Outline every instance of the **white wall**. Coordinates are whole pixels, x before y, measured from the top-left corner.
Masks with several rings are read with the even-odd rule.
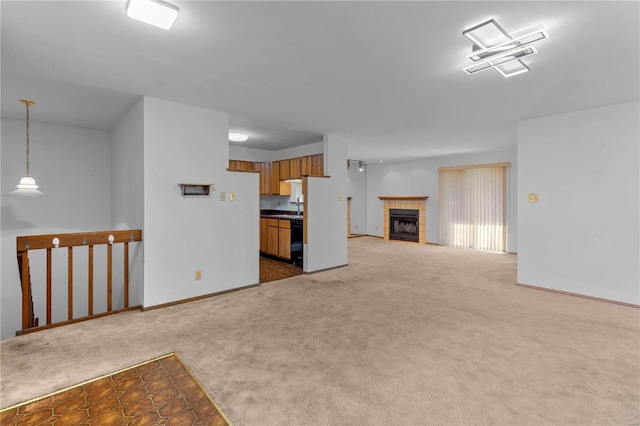
[[[122,118],[112,132],[111,169],[111,213],[112,229],[143,229],[144,221],[144,154],[143,145],[144,137],[143,118],[143,98]],[[143,248],[145,236],[142,235],[143,242],[130,245],[129,276],[129,298],[130,306],[143,305]],[[115,256],[117,260],[122,259]]]
[[[46,124],[30,121],[30,162],[31,174],[47,197],[13,197],[3,196],[1,200],[2,216],[1,321],[1,339],[15,336],[15,331],[21,328],[21,291],[16,259],[16,235],[28,235],[109,230],[111,226],[111,172],[111,145],[109,132]],[[25,175],[25,123],[21,120],[2,119],[1,165],[2,185],[2,195],[13,191],[20,178]],[[54,262],[53,277],[55,294],[53,316],[54,321],[66,320],[67,249],[54,250]],[[43,251],[30,253],[35,310],[43,325],[46,320],[45,295],[44,290],[46,270]],[[76,316],[83,316],[87,314],[86,281],[86,251],[77,248],[74,252],[74,311]],[[101,260],[106,257],[96,248],[96,284],[95,312],[106,311],[105,293],[98,291],[105,278],[101,271]]]
[[[145,253],[144,276],[144,306],[147,307],[259,283],[259,174],[227,172],[229,155],[228,134],[228,118],[226,114],[152,98],[144,97],[144,247]],[[179,182],[196,183],[215,183],[211,198],[182,198],[178,186]],[[202,281],[195,281],[195,270],[202,270]],[[236,201],[229,201],[229,192],[235,192]],[[220,201],[220,192],[226,192],[226,201]]]
[[[509,190],[507,195],[508,199],[507,252],[517,252],[517,211],[516,198],[517,184],[516,180],[518,167],[515,148],[508,149],[472,154],[456,155],[395,163],[379,163],[367,165],[367,184],[366,188],[367,198],[367,233],[371,235],[383,236],[383,202],[377,198],[381,196],[428,196],[426,215],[426,241],[432,243],[439,243],[439,203],[436,199],[439,191],[439,177],[438,168],[448,166],[510,162],[512,163],[507,175]]]
[[[275,153],[271,151],[242,147],[234,145],[229,145],[229,159],[235,160],[239,160],[257,162],[268,162],[275,161]]]
[[[312,272],[348,264],[347,237],[347,203],[346,140],[330,135],[325,135],[323,143],[325,175],[331,178],[308,177],[305,198],[305,217],[307,232],[307,242],[304,246],[303,268],[305,272]]]
[[[367,205],[366,178],[368,166],[364,165],[364,170],[360,173],[358,165],[354,163],[347,169],[347,179],[348,183],[347,190],[347,196],[351,198],[351,206],[350,210],[351,214],[351,234],[367,234],[367,217],[366,213]]]
[[[640,184],[639,167],[640,139],[638,102],[633,102],[519,122],[518,128],[518,185],[519,237],[518,283],[543,287],[640,305],[639,294],[639,227],[640,217],[639,200]],[[526,196],[530,193],[538,193],[539,203],[529,203]]]

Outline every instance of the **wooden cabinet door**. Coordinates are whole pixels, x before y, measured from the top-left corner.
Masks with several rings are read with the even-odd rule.
[[[269,251],[268,250],[268,223],[266,218],[260,218],[260,251],[265,252]]]
[[[254,166],[253,162],[247,161],[241,161],[240,168],[241,171],[254,171]]]
[[[282,160],[278,163],[280,163],[280,180],[285,180],[290,179],[289,160]]]
[[[276,195],[280,194],[280,161],[275,161],[271,163],[271,194]]]
[[[267,253],[275,256],[279,256],[279,228],[276,226],[268,226],[267,231]],[[268,219],[269,221],[272,219]]]
[[[300,179],[301,177],[301,159],[302,158],[299,157],[295,158],[289,159],[289,178],[292,179]]]
[[[291,182],[288,182],[280,181],[279,184],[280,187],[279,192],[280,195],[291,195]]]
[[[291,257],[290,247],[291,239],[291,228],[279,228],[279,245],[278,256],[285,259],[290,259]]]
[[[301,170],[301,176],[309,176],[311,173],[312,165],[311,167],[312,161],[312,156],[305,156],[300,158],[301,162],[300,168]]]
[[[312,176],[324,176],[323,161],[323,154],[317,154],[312,156],[311,173]]]
[[[238,161],[234,160],[229,160],[228,170],[238,170],[239,166]]]
[[[271,163],[267,162],[253,162],[254,171],[259,171],[260,175],[260,195],[271,195]]]

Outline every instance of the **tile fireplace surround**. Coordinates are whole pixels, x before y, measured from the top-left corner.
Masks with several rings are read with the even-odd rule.
[[[379,196],[378,198],[384,202],[384,212],[383,216],[384,230],[384,240],[389,241],[389,209],[412,209],[419,210],[419,217],[418,215],[419,230],[418,234],[419,239],[418,244],[426,244],[426,202],[428,198],[427,196]]]

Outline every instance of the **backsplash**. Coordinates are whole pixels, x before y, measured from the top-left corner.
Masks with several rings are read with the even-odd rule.
[[[297,205],[290,203],[290,196],[268,195],[260,195],[260,210],[280,210],[293,211],[297,210]],[[303,205],[301,202],[300,206],[300,210],[303,211]]]

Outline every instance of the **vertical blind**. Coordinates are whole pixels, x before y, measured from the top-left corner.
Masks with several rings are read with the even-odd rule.
[[[440,197],[440,244],[493,252],[504,252],[506,248],[506,165],[492,167],[442,168],[439,173]]]

